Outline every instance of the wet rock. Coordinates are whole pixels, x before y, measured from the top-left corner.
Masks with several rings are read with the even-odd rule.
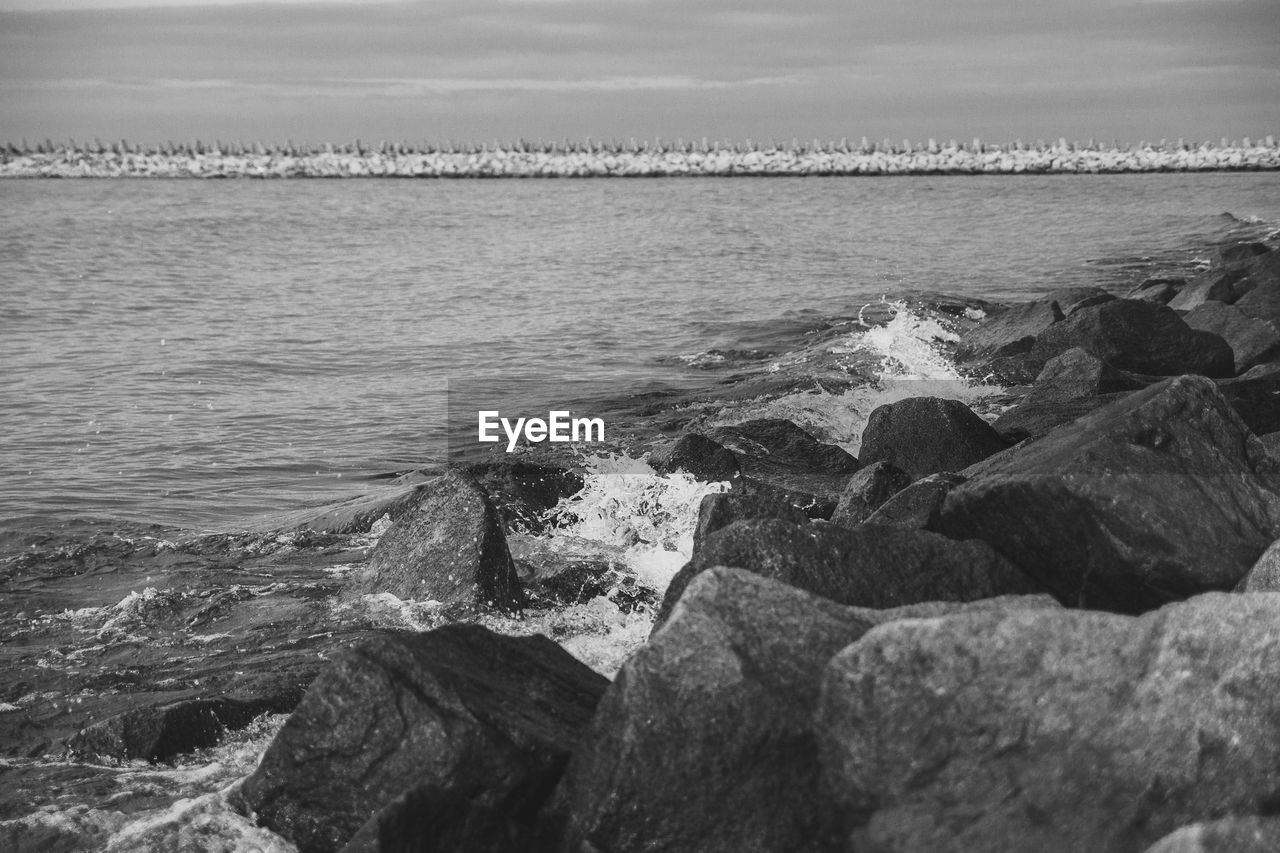
[[[1038,438],[1058,427],[1118,399],[1123,393],[1145,387],[1151,380],[1115,369],[1104,361],[1080,348],[1073,348],[1049,360],[1039,374],[1031,391],[992,423],[992,427],[1006,443],[1015,443],[1031,437]]]
[[[1280,432],[1271,432],[1258,436],[1261,441],[1269,454],[1280,462]]]
[[[960,474],[951,472],[942,472],[921,478],[890,498],[864,521],[869,525],[885,525],[916,529],[934,529],[943,501],[952,488],[965,481],[966,477]]]
[[[369,818],[412,788],[413,826],[435,827],[443,838],[468,838],[467,824],[477,813],[459,802],[520,804],[509,817],[518,825],[549,795],[608,682],[543,636],[508,638],[474,625],[454,624],[425,634],[387,633],[342,652],[316,681],[268,749],[259,767],[245,782],[240,796],[261,822],[297,844],[301,852],[339,850]],[[406,818],[385,818],[390,825]]]
[[[380,494],[372,496],[363,496],[329,506],[318,512],[313,512],[296,525],[296,529],[323,533],[348,535],[368,532],[374,524],[385,516],[394,522],[413,509],[418,499],[418,486],[392,490],[389,494]]]
[[[348,589],[353,595],[389,592],[402,599],[435,600],[454,610],[471,610],[487,606],[510,610],[522,607],[525,599],[509,553],[501,520],[476,480],[464,474],[449,473],[422,488],[418,505],[383,534],[366,565],[355,575]]]
[[[871,414],[862,436],[861,457],[864,466],[885,460],[915,478],[943,471],[958,471],[1005,448],[1005,444],[989,425],[959,401],[932,397],[914,397],[878,407]]]
[[[1221,380],[1216,383],[1218,388],[1247,426],[1257,435],[1263,435],[1280,430],[1280,363],[1269,363],[1255,366],[1239,377]]]
[[[962,335],[957,350],[957,359],[964,362],[1019,354],[1029,352],[1037,337],[1053,324],[1064,319],[1065,314],[1056,302],[1050,299],[1016,304],[999,313],[984,320],[976,327]]]
[[[1244,592],[1280,592],[1280,539],[1270,545],[1257,560],[1237,586],[1237,591]]]
[[[800,526],[808,522],[808,516],[786,500],[774,495],[762,494],[747,494],[730,492],[708,495],[703,498],[699,507],[699,515],[693,538],[692,557],[696,557],[709,535],[737,521],[749,519],[781,519]]]
[[[1273,817],[1244,816],[1224,818],[1197,823],[1182,828],[1163,838],[1147,849],[1144,853],[1273,853],[1280,848],[1280,818]]]
[[[627,662],[603,698],[581,750],[573,757],[555,801],[570,815],[567,850],[632,851],[814,851],[831,849],[823,823],[829,811],[818,787],[818,757],[810,723],[823,667],[830,657],[879,622],[950,612],[966,606],[933,604],[887,611],[849,608],[739,569],[715,568],[697,577],[666,626]],[[971,606],[1007,609],[1052,607],[1044,598],[1009,598]]]
[[[1141,374],[1158,375],[1198,374],[1213,377],[1234,376],[1234,360],[1229,345],[1213,333],[1192,329],[1169,307],[1134,300],[1116,299],[1079,310],[1041,335],[1029,353],[1030,361],[1042,366],[1050,359],[1073,348],[1081,348],[1117,368]]]
[[[1051,395],[1040,395],[1030,394],[1014,406],[1000,415],[991,425],[994,431],[1007,443],[1014,444],[1030,438],[1039,438],[1089,413],[1105,407],[1125,397],[1127,393],[1114,393],[1089,397],[1069,398],[1058,398]]]
[[[67,746],[70,753],[83,760],[98,761],[109,759],[124,760],[167,761],[183,754],[218,745],[227,731],[241,729],[262,713],[287,713],[299,702],[309,680],[284,677],[275,692],[248,698],[228,696],[193,699],[134,709],[90,725],[68,739]]]
[[[581,475],[564,468],[524,461],[498,460],[463,465],[462,472],[474,479],[500,514],[507,530],[540,533],[546,529],[546,516],[561,500],[571,497],[583,488],[583,479]]]
[[[881,625],[830,660],[815,717],[824,779],[843,822],[844,849],[885,851],[1137,851],[1186,823],[1227,814],[1270,814],[1280,793],[1280,681],[1273,663],[1280,632],[1280,595],[1208,594],[1139,618],[1083,611],[969,613]]]
[[[688,434],[680,438],[675,444],[654,452],[649,460],[651,465],[660,475],[683,471],[705,482],[732,482],[742,477],[737,460],[732,452],[719,443],[699,434]]]
[[[912,477],[888,461],[878,461],[863,468],[850,480],[831,519],[831,523],[846,527],[853,527],[863,522],[889,499],[911,484]]]
[[[1173,310],[1188,311],[1198,308],[1207,302],[1234,303],[1256,287],[1256,282],[1242,269],[1219,269],[1208,271],[1198,276],[1182,289],[1178,295],[1167,303]]]
[[[1147,279],[1138,285],[1125,296],[1125,298],[1167,305],[1170,301],[1176,297],[1187,284],[1186,280],[1181,278],[1156,277]]]
[[[777,518],[738,521],[707,536],[696,557],[678,572],[668,587],[654,625],[657,631],[694,577],[717,564],[742,568],[850,606],[885,608],[930,601],[970,601],[1002,595],[1035,594],[1044,589],[980,541],[959,542],[931,532],[891,526],[864,524],[852,530],[829,524],[797,525]]]
[[[1280,469],[1210,381],[1200,377],[1177,377],[1132,394],[1042,438],[1001,455],[947,495],[936,528],[947,535],[983,539],[1070,605],[1137,613],[1209,589],[1231,589],[1280,532]]]
[[[1243,373],[1257,364],[1273,360],[1280,354],[1280,330],[1270,321],[1252,318],[1236,307],[1219,302],[1205,302],[1185,315],[1183,319],[1191,327],[1216,334],[1227,342],[1234,354],[1235,373]]]
[[[840,447],[820,442],[792,422],[784,419],[759,419],[732,426],[720,427],[712,432],[711,437],[734,453],[743,475],[743,491],[780,497],[805,510],[810,517],[829,519],[848,480],[859,468],[858,460]]]
[[[1045,299],[1056,302],[1064,315],[1069,316],[1080,309],[1100,304],[1115,299],[1114,295],[1100,287],[1092,286],[1062,288],[1055,290],[1046,295]]]

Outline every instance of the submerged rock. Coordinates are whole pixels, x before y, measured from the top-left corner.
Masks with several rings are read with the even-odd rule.
[[[983,539],[1069,605],[1136,613],[1210,589],[1231,589],[1280,532],[1280,469],[1208,379],[1181,376],[1134,393],[1038,440],[1001,455],[947,495],[936,528],[949,535]]]
[[[509,610],[520,608],[526,601],[509,553],[501,520],[480,486],[468,475],[449,473],[422,488],[418,505],[383,534],[369,560],[348,585],[351,594],[390,593],[402,599],[435,600],[454,610],[471,610],[486,606]]]
[[[573,757],[555,801],[569,815],[568,850],[649,851],[816,851],[832,849],[827,829],[831,811],[819,788],[819,755],[810,724],[823,668],[829,658],[878,623],[917,616],[934,616],[968,607],[1011,609],[1053,607],[1048,598],[1009,598],[972,605],[927,605],[890,611],[849,608],[739,569],[714,568],[697,577],[665,626],[627,662],[604,696],[582,747]]]
[[[412,815],[389,813],[378,819],[412,834],[419,827],[434,827],[440,838],[466,841],[475,827],[475,809],[506,804],[513,810],[504,815],[535,836],[538,828],[527,825],[538,804],[548,796],[608,682],[543,636],[507,638],[475,625],[455,624],[425,634],[387,633],[342,652],[316,680],[242,787],[241,798],[263,823],[296,843],[302,853],[339,850],[368,819],[405,793],[414,808]]]
[[[820,523],[800,525],[777,519],[738,521],[707,536],[697,555],[672,578],[655,621],[655,631],[661,626],[690,582],[700,573],[718,565],[738,567],[773,578],[845,605],[886,608],[931,601],[970,601],[1002,595],[1035,594],[1044,589],[982,542],[959,542],[931,532],[884,525],[865,524],[853,529]]]
[[[876,461],[861,469],[850,481],[831,518],[831,523],[846,527],[853,527],[863,522],[888,500],[911,484],[913,477],[888,461]]]
[[[653,453],[650,459],[651,466],[660,474],[667,474],[679,471],[684,471],[705,482],[734,482],[742,476],[737,460],[732,452],[719,443],[699,434],[689,434],[682,437],[674,444]]]
[[[842,823],[843,850],[896,851],[1137,851],[1186,823],[1228,815],[1270,814],[1280,793],[1280,678],[1273,663],[1280,638],[1280,594],[1206,595],[1142,617],[1075,611],[969,613],[881,625],[831,659],[815,717],[824,779]]]
[[[1037,340],[1027,357],[1041,367],[1050,359],[1073,348],[1081,348],[1117,368],[1142,374],[1159,375],[1198,374],[1211,377],[1234,376],[1234,358],[1229,346],[1217,335],[1191,328],[1169,307],[1133,300],[1116,299],[1081,309],[1044,332]]]
[[[883,461],[888,462],[915,478],[945,471],[959,471],[1006,448],[1005,443],[989,425],[959,401],[932,397],[914,397],[878,407],[871,413],[862,436],[861,459],[864,466]]]

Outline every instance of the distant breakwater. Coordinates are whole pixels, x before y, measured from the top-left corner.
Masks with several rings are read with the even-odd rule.
[[[1195,171],[1251,171],[1280,169],[1280,149],[1271,135],[1261,140],[1141,143],[1129,146],[1071,142],[988,144],[976,139],[967,145],[950,142],[854,144],[839,142],[780,145],[669,142],[639,143],[564,142],[469,145],[348,144],[344,145],[201,143],[138,146],[123,141],[107,145],[52,144],[0,146],[0,177],[311,178],[383,177],[470,178],[729,176],[804,176],[1100,173]]]

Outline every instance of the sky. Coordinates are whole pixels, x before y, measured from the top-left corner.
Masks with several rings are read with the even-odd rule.
[[[670,0],[297,0],[269,4],[219,0],[0,0],[0,141],[93,139],[157,143],[167,140],[446,141],[569,139],[855,140],[1044,139],[1147,141],[1280,136],[1280,0]]]

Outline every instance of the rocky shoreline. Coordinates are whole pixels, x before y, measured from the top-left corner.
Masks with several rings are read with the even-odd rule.
[[[576,142],[427,146],[397,144],[325,146],[200,143],[139,146],[124,142],[86,146],[46,142],[32,148],[25,143],[0,147],[0,177],[280,178],[414,177],[418,178],[925,175],[1002,174],[1070,174],[1199,171],[1251,171],[1280,169],[1280,149],[1272,135],[1260,140],[1183,141],[1128,145],[1067,141],[999,144],[949,141],[860,143],[836,142],[778,145],[666,142],[620,143]]]
[[[339,642],[299,623],[296,663],[250,685],[227,677],[182,700],[137,707],[64,738],[58,746],[85,759],[162,759],[207,745],[263,711],[291,712],[254,772],[225,795],[246,818],[309,851],[974,851],[1273,851],[1280,842],[1280,352],[1280,252],[1258,242],[1223,246],[1194,279],[1148,279],[1123,296],[1081,287],[977,313],[963,299],[940,303],[959,333],[952,354],[968,376],[1009,386],[985,418],[958,401],[918,395],[874,410],[855,456],[779,418],[674,435],[649,458],[654,470],[724,485],[702,499],[690,558],[664,591],[623,590],[615,567],[590,559],[541,570],[516,543],[585,486],[578,474],[534,457],[466,465],[377,500],[356,501],[295,525],[315,537],[361,534],[390,522],[366,558],[326,585],[338,601],[378,592],[439,603],[451,623],[427,632],[354,629]],[[604,595],[655,612],[653,632],[610,682],[546,636],[507,636],[468,621],[477,613],[517,613]],[[84,849],[85,839],[21,818],[0,823],[5,849]],[[158,827],[126,849],[173,846],[172,827]],[[258,544],[229,541],[239,563]]]

